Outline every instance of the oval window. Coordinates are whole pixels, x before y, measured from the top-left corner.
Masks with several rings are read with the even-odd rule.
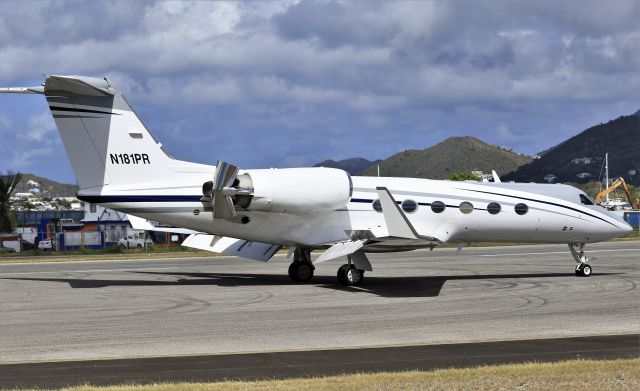
[[[379,199],[377,199],[373,201],[372,206],[374,210],[378,212],[382,212],[382,210],[381,203]]]
[[[473,209],[473,205],[469,202],[465,202],[462,202],[459,206],[460,211],[464,214],[468,214],[472,212],[474,208]]]
[[[528,207],[526,204],[522,203],[517,203],[514,208],[516,213],[519,215],[523,215],[527,213],[528,211]]]
[[[446,207],[444,203],[440,201],[434,201],[431,205],[431,210],[436,213],[440,213],[444,211]]]
[[[408,199],[402,202],[401,206],[404,211],[408,213],[412,213],[416,211],[418,207],[418,205],[414,200]]]
[[[487,209],[487,210],[489,213],[494,215],[499,213],[501,210],[501,205],[495,202],[492,202],[488,204]]]

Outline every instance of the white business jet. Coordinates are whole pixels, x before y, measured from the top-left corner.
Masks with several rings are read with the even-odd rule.
[[[312,279],[315,268],[309,253],[314,250],[324,250],[315,263],[346,256],[348,262],[337,270],[338,281],[345,286],[362,284],[365,271],[373,270],[366,253],[406,251],[449,243],[485,242],[566,243],[577,264],[575,275],[590,276],[592,269],[584,252],[585,244],[614,238],[632,231],[629,225],[593,202],[585,193],[571,186],[556,184],[485,183],[385,177],[352,177],[343,170],[328,168],[242,169],[221,160],[214,166],[178,160],[170,156],[140,120],[119,90],[107,79],[78,76],[48,76],[42,86],[21,88],[1,88],[0,92],[44,94],[64,144],[79,185],[78,198],[149,220],[179,227],[191,234],[182,245],[266,262],[284,245],[295,255],[288,271],[292,281],[306,282]]]

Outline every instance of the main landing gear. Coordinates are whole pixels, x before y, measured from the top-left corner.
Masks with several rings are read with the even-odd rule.
[[[294,252],[294,260],[289,267],[288,274],[291,280],[297,282],[309,282],[313,277],[315,268],[312,263],[310,255],[311,251],[310,249],[296,248]]]
[[[584,251],[585,243],[579,244],[568,244],[570,251],[576,262],[578,264],[575,270],[576,276],[587,277],[591,275],[592,271],[592,267],[588,263],[589,259],[585,256]]]
[[[364,278],[364,270],[357,269],[355,265],[353,264],[351,255],[348,255],[348,264],[344,264],[338,269],[337,276],[338,281],[341,285],[346,286],[359,286],[362,282]]]

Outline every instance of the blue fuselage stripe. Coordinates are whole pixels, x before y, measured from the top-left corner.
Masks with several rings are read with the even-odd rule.
[[[148,202],[199,202],[203,196],[197,195],[196,196],[190,195],[124,195],[102,196],[103,195],[92,196],[78,195],[78,199],[91,203],[101,203]]]

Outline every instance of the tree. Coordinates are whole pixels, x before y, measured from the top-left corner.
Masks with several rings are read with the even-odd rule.
[[[7,172],[7,175],[0,175],[0,232],[12,232],[15,224],[15,219],[11,210],[11,204],[10,199],[11,195],[22,178],[22,173],[15,173]]]
[[[452,174],[451,174],[448,179],[456,181],[463,181],[468,180],[479,181],[482,179],[477,176],[471,173],[463,172],[456,172]]]

